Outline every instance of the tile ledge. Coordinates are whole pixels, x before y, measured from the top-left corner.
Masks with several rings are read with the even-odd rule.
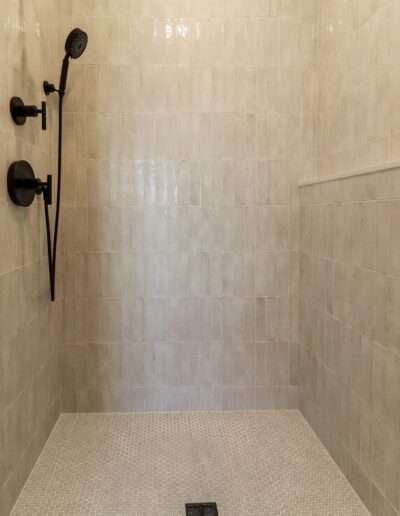
[[[346,179],[354,177],[392,170],[400,167],[400,161],[395,161],[391,162],[387,162],[383,164],[371,166],[366,168],[348,172],[341,174],[319,178],[301,181],[297,184],[299,188],[307,186],[319,184],[336,181],[337,180]]]

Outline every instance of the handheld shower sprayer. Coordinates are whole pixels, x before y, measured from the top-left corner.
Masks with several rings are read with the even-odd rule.
[[[85,32],[78,28],[75,28],[68,36],[65,45],[65,50],[66,54],[63,61],[59,87],[59,95],[62,96],[65,94],[69,65],[69,58],[78,59],[84,52],[86,48],[88,40],[88,36]]]
[[[59,85],[58,89],[52,84],[46,81],[42,84],[46,95],[57,91],[59,98],[59,112],[58,135],[58,161],[57,184],[56,207],[53,243],[51,250],[49,216],[46,217],[46,226],[48,238],[49,254],[49,270],[51,293],[51,300],[55,301],[55,277],[59,221],[61,197],[62,163],[62,155],[63,107],[63,98],[66,91],[69,63],[69,59],[79,59],[86,49],[88,41],[88,37],[87,33],[77,27],[69,33],[65,43],[65,56],[63,60]]]
[[[87,46],[88,41],[88,37],[87,33],[78,28],[76,28],[69,33],[65,43],[65,56],[63,60],[59,85],[58,91],[54,84],[50,84],[46,80],[43,85],[46,96],[53,92],[58,92],[60,97],[64,97],[66,89],[70,58],[77,59],[83,54]]]

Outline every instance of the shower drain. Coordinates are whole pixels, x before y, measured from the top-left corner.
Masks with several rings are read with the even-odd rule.
[[[216,503],[190,503],[186,505],[186,516],[218,516],[218,512]]]

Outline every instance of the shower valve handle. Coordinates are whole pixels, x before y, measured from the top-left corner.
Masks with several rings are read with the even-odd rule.
[[[10,102],[10,112],[12,117],[14,121],[17,125],[25,125],[27,117],[37,117],[40,113],[42,116],[42,130],[46,131],[47,127],[47,109],[46,102],[41,102],[41,109],[39,109],[34,105],[25,105],[22,99],[18,97],[13,97]]]
[[[44,188],[43,191],[44,197],[47,204],[50,205],[52,204],[52,175],[47,175],[47,182],[42,184]]]
[[[52,203],[52,175],[47,175],[47,180],[46,182],[39,180],[41,179],[36,179],[34,180],[35,184],[33,186],[36,190],[36,194],[38,195],[43,194],[45,202],[49,205],[53,204]]]
[[[42,117],[42,130],[45,131],[47,130],[47,105],[44,101],[41,103],[42,109],[37,111],[39,112],[37,113],[41,113]]]
[[[11,199],[17,206],[28,207],[33,203],[35,196],[43,194],[46,205],[52,205],[52,176],[47,174],[47,181],[43,181],[35,176],[35,174],[30,164],[23,160],[12,163],[8,171],[7,181],[9,194]]]

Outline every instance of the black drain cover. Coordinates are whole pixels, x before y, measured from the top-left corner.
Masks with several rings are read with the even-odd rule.
[[[216,503],[191,503],[186,505],[186,516],[218,516],[218,512]]]

